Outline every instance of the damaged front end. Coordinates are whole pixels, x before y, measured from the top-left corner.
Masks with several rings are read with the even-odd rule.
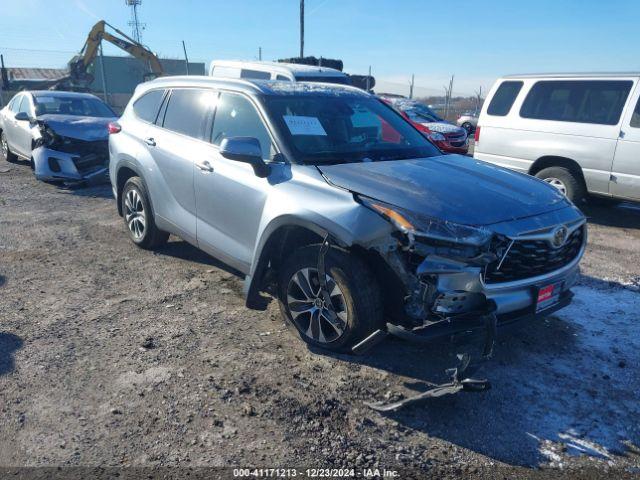
[[[410,330],[430,338],[446,335],[475,326],[483,326],[483,318],[496,312],[496,304],[485,295],[481,279],[482,271],[489,265],[499,260],[508,246],[508,240],[488,230],[420,216],[365,197],[359,197],[360,201],[389,220],[396,228],[394,242],[376,246],[378,252],[404,284],[406,292],[403,302],[403,311],[395,317],[400,319],[399,324],[388,324],[391,333],[407,337]]]
[[[32,152],[34,173],[37,179],[45,181],[62,181],[66,183],[85,183],[94,184],[103,183],[108,180],[108,166],[109,160],[107,131],[105,127],[103,138],[92,136],[88,139],[60,135],[46,121],[37,120],[38,133],[34,140],[34,147]]]

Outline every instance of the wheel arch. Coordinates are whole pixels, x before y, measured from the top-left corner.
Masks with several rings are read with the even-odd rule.
[[[245,279],[244,291],[246,299],[246,305],[250,308],[261,308],[262,302],[259,294],[267,287],[277,274],[278,269],[287,256],[287,252],[291,252],[304,246],[321,243],[327,235],[335,245],[346,249],[351,243],[335,230],[321,225],[311,220],[290,215],[284,215],[271,221],[263,231],[254,254],[251,272]]]
[[[139,177],[145,186],[146,188],[146,182],[145,184],[144,179],[139,170],[136,166],[128,162],[119,166],[116,175],[116,200],[118,212],[121,217],[123,215],[121,201],[120,201],[124,186],[127,180],[135,176]],[[150,204],[152,199],[149,199]]]
[[[568,157],[556,156],[543,156],[534,161],[530,167],[528,173],[534,176],[539,172],[546,168],[553,167],[565,167],[577,176],[575,177],[582,181],[585,186],[586,184],[585,178],[581,166],[574,160]]]

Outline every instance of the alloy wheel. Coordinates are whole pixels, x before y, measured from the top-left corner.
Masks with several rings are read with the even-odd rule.
[[[125,199],[125,219],[129,229],[136,240],[142,239],[144,235],[146,226],[146,217],[143,203],[139,193],[136,189],[132,189],[127,192]]]
[[[559,179],[554,177],[544,178],[543,180],[553,186],[560,191],[563,195],[567,195],[567,188],[564,182],[563,182]]]
[[[287,305],[292,318],[300,332],[309,338],[320,343],[328,343],[336,341],[343,335],[347,324],[348,314],[344,295],[337,283],[329,274],[325,274],[327,291],[329,292],[329,305],[325,300],[321,290],[318,271],[314,268],[304,268],[297,271],[290,279],[287,289]]]

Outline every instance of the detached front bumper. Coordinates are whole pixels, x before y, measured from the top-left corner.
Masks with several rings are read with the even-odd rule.
[[[531,322],[554,313],[570,304],[573,297],[571,290],[577,279],[580,272],[578,262],[574,264],[557,272],[524,282],[513,282],[509,284],[485,285],[481,280],[480,274],[475,275],[470,272],[467,274],[441,275],[437,281],[438,298],[435,308],[439,308],[443,316],[443,320],[411,329],[392,324],[387,324],[387,332],[404,339],[418,341],[429,341],[434,339],[484,329],[484,315],[496,313],[498,328],[517,323]],[[558,289],[556,300],[543,308],[538,308],[538,292],[552,284]]]
[[[74,183],[85,182],[91,184],[104,183],[108,181],[108,155],[106,151],[104,156],[97,153],[90,153],[83,155],[72,153],[63,152],[45,147],[37,147],[32,153],[34,164],[34,172],[37,179],[45,181],[62,181],[70,183]]]

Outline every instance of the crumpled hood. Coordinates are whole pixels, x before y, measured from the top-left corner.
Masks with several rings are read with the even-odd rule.
[[[327,180],[334,185],[422,215],[468,225],[486,225],[540,214],[569,206],[569,202],[553,187],[535,178],[460,155],[448,155],[421,159],[341,164],[318,167]]]
[[[104,140],[108,139],[108,124],[118,119],[115,117],[89,117],[70,115],[48,114],[36,117],[38,122],[46,125],[58,135],[86,141]]]
[[[420,124],[426,127],[431,131],[445,134],[453,133],[464,134],[466,137],[467,131],[458,126],[443,122],[426,122]]]

